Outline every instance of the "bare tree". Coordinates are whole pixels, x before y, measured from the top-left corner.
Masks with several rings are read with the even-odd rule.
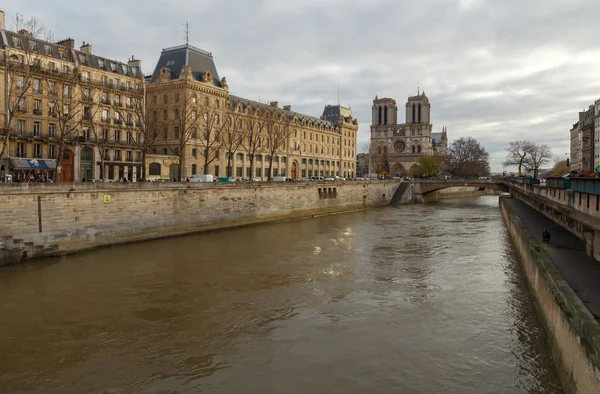
[[[146,169],[147,157],[151,148],[159,138],[160,132],[164,125],[161,115],[167,106],[163,103],[160,107],[155,107],[151,110],[146,110],[145,91],[126,97],[124,105],[122,100],[112,102],[112,109],[123,121],[123,128],[128,136],[132,137],[129,142],[141,152],[142,158],[142,170],[141,179],[147,179]],[[143,85],[143,89],[145,90],[145,85]]]
[[[62,169],[61,160],[65,147],[65,143],[73,138],[75,130],[81,123],[83,119],[83,110],[81,92],[81,86],[79,85],[80,75],[78,68],[74,68],[72,71],[64,72],[55,71],[55,75],[59,78],[46,78],[45,82],[47,86],[47,94],[50,116],[57,119],[57,129],[58,133],[57,137],[59,144],[57,159],[57,170],[55,174],[55,181],[59,181],[59,176]]]
[[[243,126],[243,116],[237,109],[236,105],[230,103],[228,107],[229,114],[226,127],[222,135],[222,145],[226,152],[227,162],[227,168],[226,173],[227,177],[233,177],[232,164],[233,156],[237,151],[246,137],[246,130]]]
[[[93,138],[99,150],[100,156],[100,179],[104,181],[104,171],[105,167],[104,162],[105,159],[104,154],[105,147],[107,142],[102,133],[102,128],[98,120],[98,116],[100,112],[100,93],[95,93],[91,90],[86,88],[81,88],[81,99],[83,107],[83,114],[82,125],[84,133],[83,137],[86,141]]]
[[[475,176],[488,175],[490,171],[489,160],[489,154],[481,144],[475,139],[471,137],[463,137],[453,142],[448,149],[451,166],[453,174],[461,176]]]
[[[265,125],[265,120],[261,109],[257,108],[246,120],[245,129],[245,138],[242,143],[243,148],[247,151],[250,158],[250,180],[253,179],[255,172],[254,168],[255,162],[255,157],[258,152],[262,151],[265,145],[264,131]]]
[[[174,124],[174,128],[172,137],[168,135],[168,128],[164,125],[162,136],[165,144],[171,153],[178,157],[180,172],[180,181],[186,178],[185,161],[186,157],[185,150],[187,146],[197,146],[199,137],[198,130],[199,120],[198,107],[196,102],[194,96],[185,96],[182,107],[175,107],[173,110]]]
[[[51,42],[55,41],[53,32],[46,28],[44,24],[41,21],[34,17],[32,17],[27,20],[25,20],[21,14],[17,13],[13,19],[13,27],[15,31],[19,32],[25,29],[33,38],[39,38]]]
[[[10,144],[10,139],[14,132],[14,127],[16,118],[16,114],[25,111],[25,99],[29,93],[33,86],[34,80],[33,76],[36,66],[34,62],[34,58],[27,47],[22,54],[13,53],[9,54],[6,48],[4,51],[4,56],[2,62],[5,69],[4,76],[4,83],[6,87],[5,94],[5,104],[4,131],[2,134],[4,137],[0,151],[0,159],[8,160]],[[5,167],[8,168],[8,162]]]
[[[203,174],[209,174],[209,165],[217,158],[222,145],[222,141],[221,134],[226,127],[229,119],[228,117],[223,118],[223,113],[221,109],[212,107],[206,102],[200,108],[201,115],[199,139],[198,144],[202,155],[204,159],[203,170]]]
[[[293,129],[290,127],[293,117],[291,114],[279,114],[277,110],[273,109],[269,109],[264,112],[265,124],[265,133],[266,145],[269,155],[269,166],[267,176],[270,181],[272,177],[273,156],[281,149],[282,149],[292,133],[293,133]]]
[[[519,141],[510,141],[509,145],[506,149],[507,154],[507,158],[503,164],[506,167],[514,166],[518,166],[518,173],[521,174],[522,172],[522,168],[535,146],[533,142],[525,140]]]
[[[552,152],[549,146],[544,144],[540,145],[534,144],[534,147],[529,154],[524,164],[527,169],[534,172],[533,177],[536,178],[538,177],[540,168],[541,168],[551,162],[552,156]]]

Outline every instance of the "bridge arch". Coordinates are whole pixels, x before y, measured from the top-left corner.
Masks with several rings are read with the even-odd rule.
[[[418,192],[424,196],[430,193],[452,187],[474,187],[494,190],[507,193],[509,190],[507,186],[501,181],[484,181],[480,180],[466,181],[454,181],[450,180],[446,181],[431,181],[423,180],[421,181],[416,181],[414,185],[418,185]]]
[[[404,166],[400,163],[396,162],[391,167],[391,172],[392,176],[403,176],[407,174],[407,172]]]

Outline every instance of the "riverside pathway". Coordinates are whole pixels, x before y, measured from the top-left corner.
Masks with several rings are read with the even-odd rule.
[[[587,255],[585,242],[522,201],[512,198],[504,199],[514,210],[523,223],[542,247],[568,283],[596,319],[600,321],[600,263]],[[551,240],[548,245],[542,244],[542,234],[545,228],[551,233]]]

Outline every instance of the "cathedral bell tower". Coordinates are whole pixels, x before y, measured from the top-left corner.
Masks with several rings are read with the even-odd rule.
[[[396,101],[390,98],[383,98],[379,99],[377,96],[373,102],[372,111],[372,125],[375,126],[393,125],[397,124],[397,118],[398,108],[396,104]]]
[[[406,124],[431,124],[430,111],[431,107],[428,99],[424,92],[420,94],[418,91],[418,95],[409,97],[406,104]]]

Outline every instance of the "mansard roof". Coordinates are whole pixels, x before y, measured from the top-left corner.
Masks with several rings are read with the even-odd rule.
[[[89,67],[108,71],[125,76],[141,78],[142,74],[138,67],[129,65],[125,63],[76,50],[72,45],[62,45],[67,42],[75,43],[70,39],[56,43],[50,42],[36,38],[26,33],[18,33],[7,30],[0,30],[0,47],[4,49],[9,48],[17,49],[34,54],[73,63],[77,66],[83,65]]]
[[[258,108],[276,110],[283,114],[289,114],[295,116],[297,120],[307,122],[316,125],[328,128],[335,128],[335,125],[330,121],[318,118],[308,115],[284,109],[278,107],[274,107],[268,104],[262,103],[255,101],[236,96],[228,95],[233,103],[243,105],[244,108],[251,106]]]
[[[171,73],[171,77],[175,79],[179,77],[183,66],[190,66],[195,80],[202,81],[203,77],[206,72],[210,72],[215,86],[222,87],[221,83],[212,54],[212,53],[203,50],[188,44],[163,49],[155,68],[152,78],[153,81],[157,80],[161,69],[165,67],[169,69]]]
[[[353,117],[351,109],[349,107],[345,107],[338,104],[339,105],[326,105],[321,119],[325,119],[335,125],[338,125],[340,115],[343,116],[344,120],[350,123],[353,121]]]

